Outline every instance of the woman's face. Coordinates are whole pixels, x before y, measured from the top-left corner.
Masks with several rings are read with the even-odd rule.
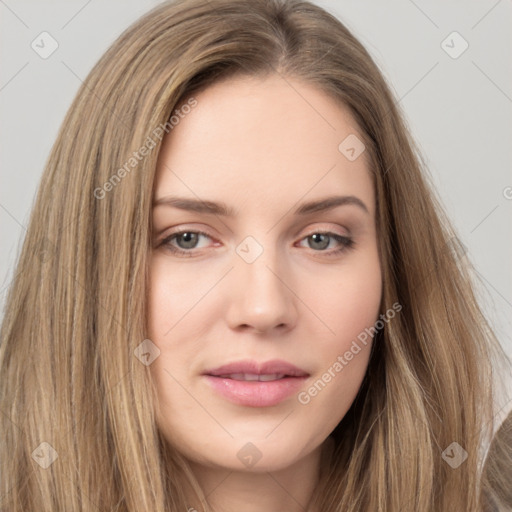
[[[150,366],[158,390],[157,423],[167,440],[192,461],[205,466],[266,472],[287,467],[317,450],[347,412],[360,387],[369,359],[371,338],[364,344],[360,335],[377,321],[381,296],[381,272],[376,238],[374,193],[359,129],[348,111],[313,86],[294,80],[273,76],[267,79],[239,78],[218,83],[196,96],[197,105],[183,116],[164,139],[158,163],[153,214],[154,247],[151,259],[149,302],[149,338],[160,351]]]

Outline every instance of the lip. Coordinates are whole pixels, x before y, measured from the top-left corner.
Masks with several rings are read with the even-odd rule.
[[[292,394],[296,393],[303,385],[304,381],[309,377],[309,373],[288,362],[281,360],[273,360],[261,363],[249,360],[244,360],[223,365],[219,367],[207,370],[202,374],[210,386],[223,397],[236,404],[253,407],[270,407],[278,404]],[[240,373],[260,375],[285,374],[283,378],[271,381],[245,381],[228,378],[225,376]]]

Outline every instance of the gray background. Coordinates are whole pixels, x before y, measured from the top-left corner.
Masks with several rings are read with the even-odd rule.
[[[511,318],[512,306],[512,172],[512,79],[512,3],[508,0],[421,1],[403,0],[380,2],[376,0],[326,1],[315,2],[340,18],[372,54],[394,91],[414,137],[419,144],[445,206],[485,286],[479,290],[481,303],[507,352],[512,356]],[[105,50],[128,25],[160,2],[148,0],[30,1],[0,0],[0,106],[1,110],[0,127],[0,221],[2,228],[0,256],[0,305],[3,311],[6,290],[11,278],[40,176],[61,122],[81,82]],[[30,45],[43,31],[48,31],[60,46],[50,57],[42,59]],[[470,46],[457,58],[451,58],[441,44],[453,31],[458,31]],[[452,38],[446,40],[454,52],[462,49],[461,42]]]

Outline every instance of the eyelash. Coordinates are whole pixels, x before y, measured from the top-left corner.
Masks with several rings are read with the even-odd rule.
[[[345,251],[352,249],[355,245],[355,241],[350,237],[339,235],[335,233],[326,231],[315,231],[302,238],[301,241],[310,237],[316,234],[327,235],[342,245],[338,248],[330,251],[324,250],[318,250],[310,249],[316,252],[322,254],[328,257],[334,257]],[[160,245],[164,246],[174,254],[186,257],[194,257],[193,253],[194,249],[186,250],[173,246],[170,242],[177,236],[189,233],[206,236],[206,237],[211,238],[209,234],[200,230],[184,230],[173,233],[162,240]]]

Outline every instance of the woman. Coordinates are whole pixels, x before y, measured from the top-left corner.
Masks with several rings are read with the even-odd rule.
[[[123,33],[92,70],[67,114],[45,170],[6,309],[0,354],[3,446],[2,507],[6,510],[279,510],[386,511],[479,510],[488,491],[481,486],[481,462],[494,428],[492,365],[500,356],[500,346],[476,303],[468,262],[419,162],[419,157],[382,75],[364,48],[337,19],[309,2],[189,0],[160,5]]]

